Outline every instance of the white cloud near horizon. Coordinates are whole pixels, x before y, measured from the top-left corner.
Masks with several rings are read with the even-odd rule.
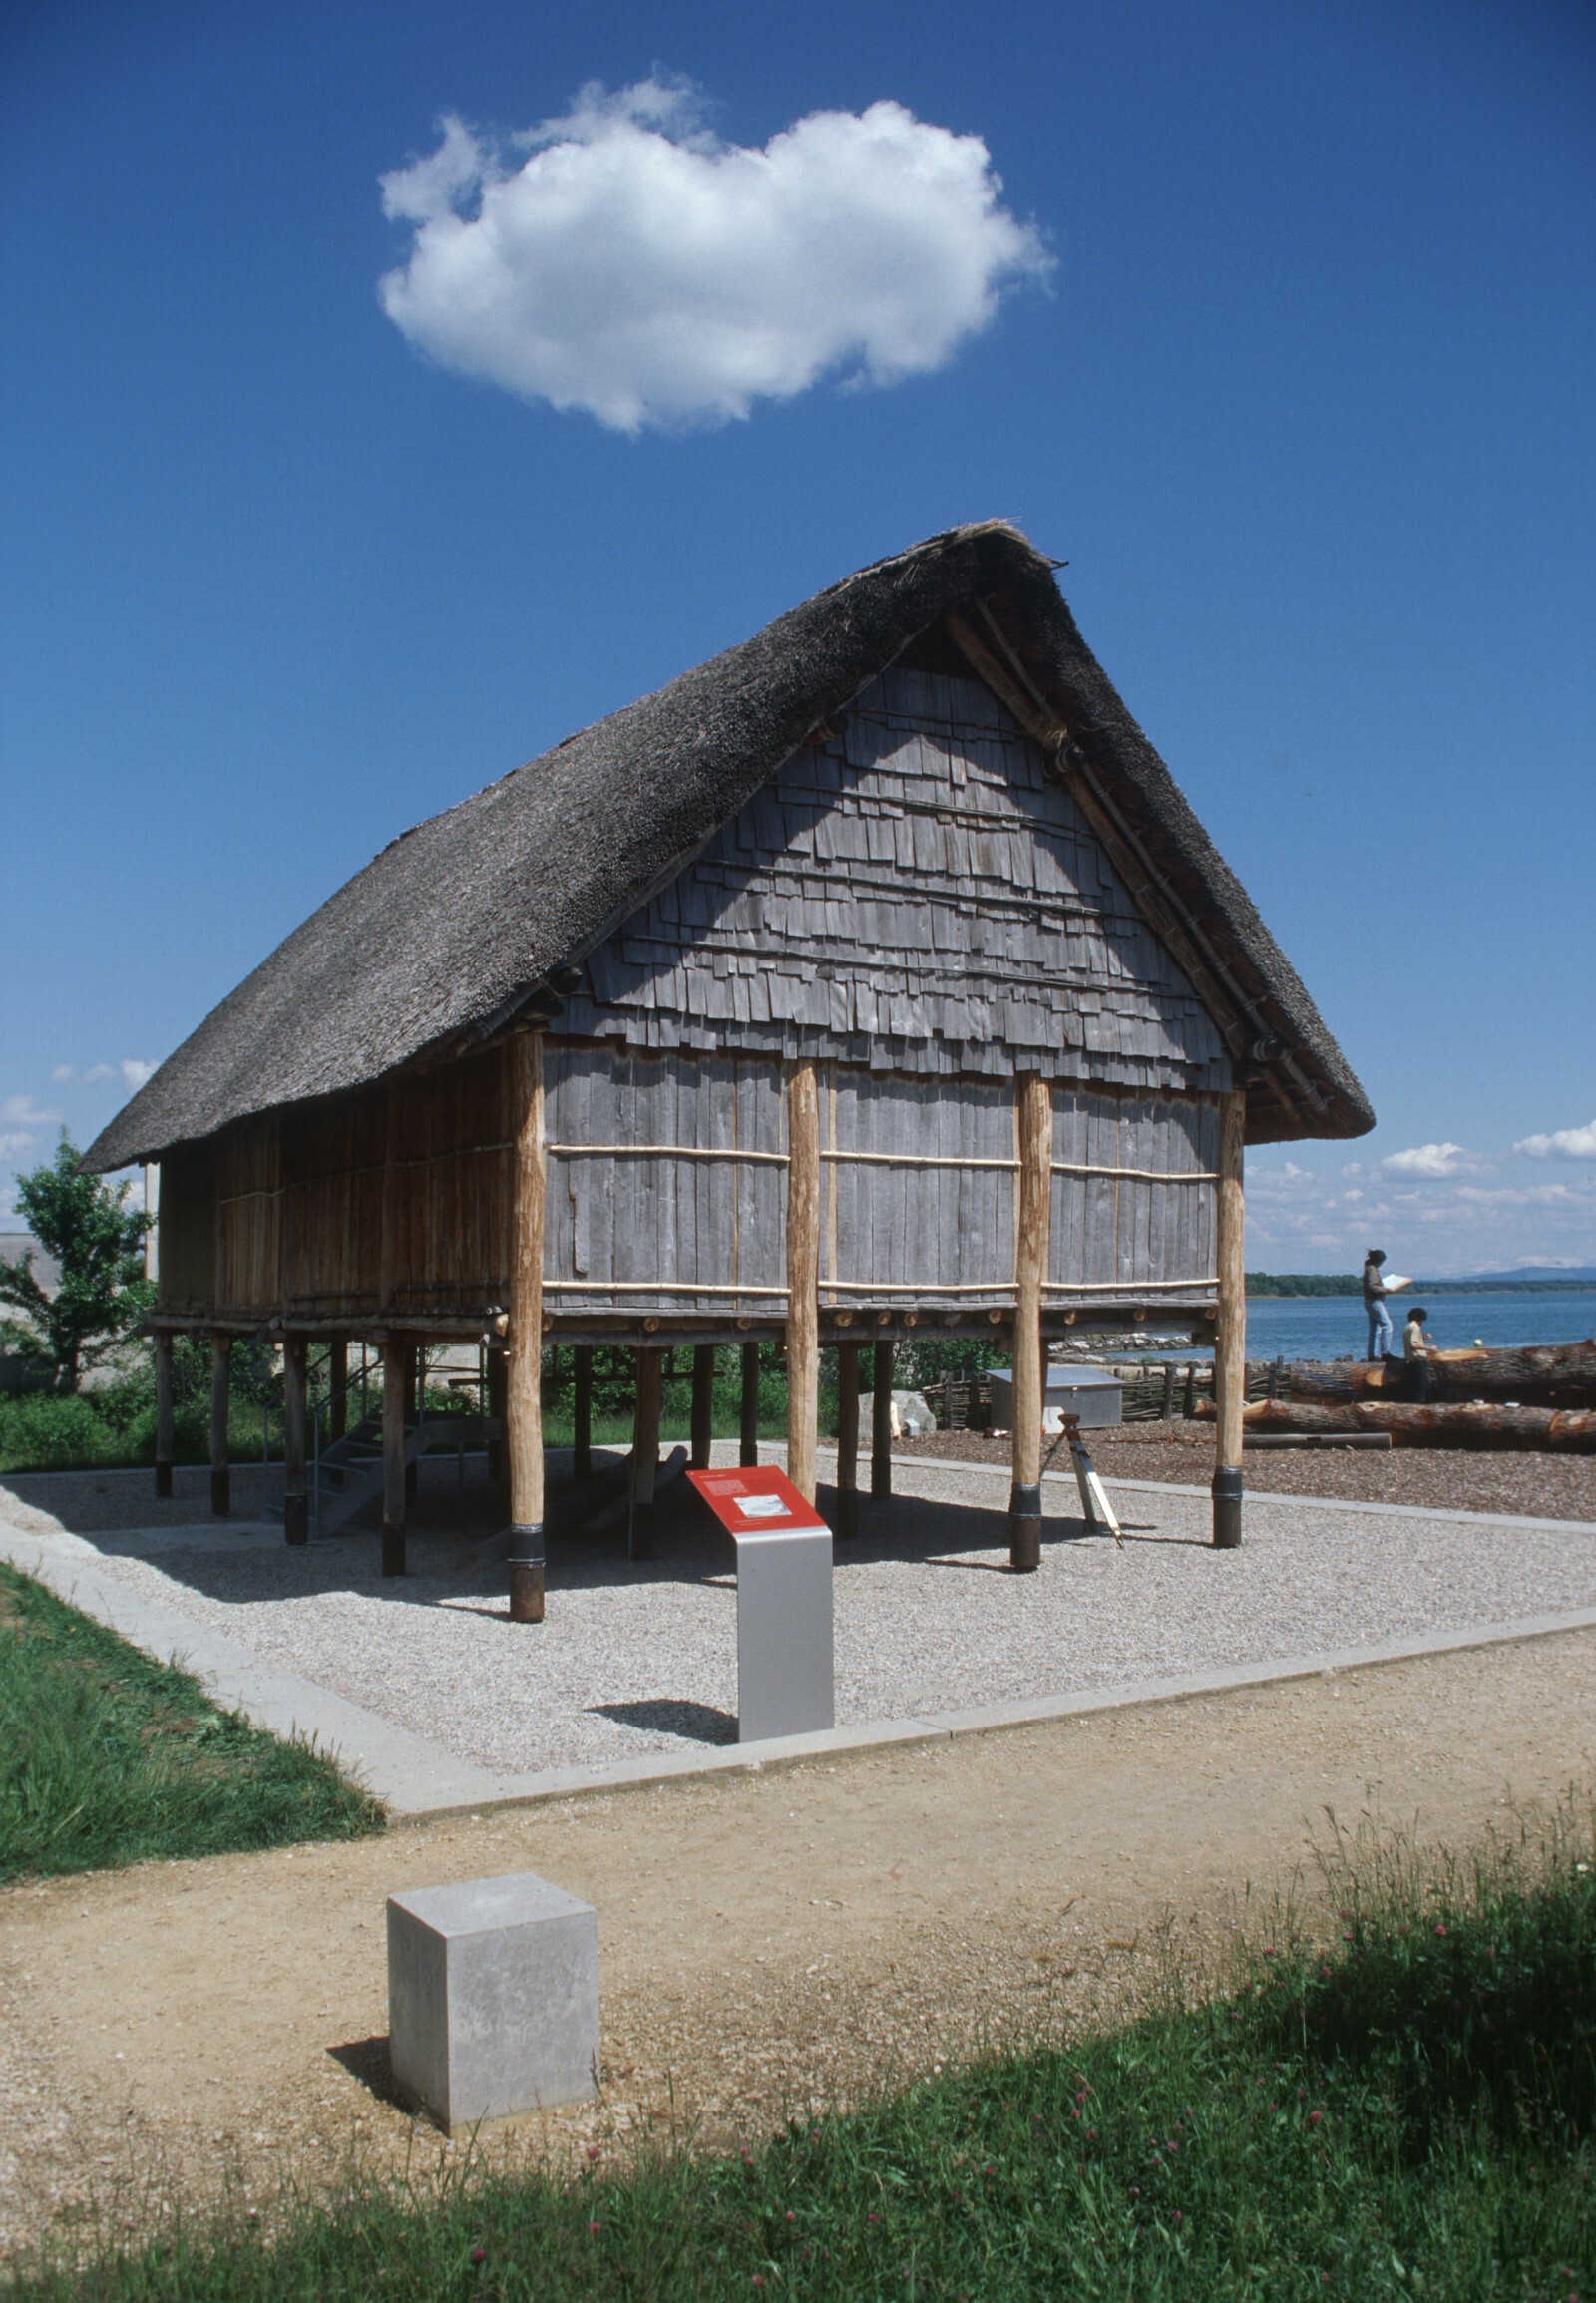
[[[1515,1153],[1537,1160],[1551,1157],[1575,1160],[1596,1160],[1596,1118],[1587,1125],[1527,1136],[1514,1143],[1512,1148]]]
[[[1052,268],[1039,233],[1000,205],[1001,185],[984,140],[923,123],[896,101],[807,115],[757,149],[723,143],[705,131],[691,90],[653,78],[613,94],[590,85],[567,114],[496,147],[451,115],[435,152],[381,178],[386,213],[416,226],[408,259],[380,281],[382,307],[409,340],[443,365],[628,434],[746,418],[758,400],[789,398],[828,375],[882,386],[943,367],[966,339],[991,325],[1005,289]]]
[[[117,1063],[101,1062],[81,1069],[69,1063],[57,1064],[52,1071],[52,1081],[58,1084],[90,1085],[119,1078],[130,1091],[137,1090],[153,1075],[158,1066],[142,1059],[120,1059]]]
[[[8,1096],[0,1107],[0,1119],[24,1129],[35,1129],[59,1123],[63,1117],[61,1110],[41,1108],[34,1103],[30,1094]]]
[[[1409,1148],[1385,1157],[1380,1164],[1383,1171],[1392,1174],[1441,1178],[1453,1175],[1470,1158],[1463,1146],[1450,1142],[1439,1142]]]

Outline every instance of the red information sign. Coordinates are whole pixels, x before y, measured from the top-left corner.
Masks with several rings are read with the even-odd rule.
[[[826,1525],[815,1507],[806,1502],[781,1469],[769,1465],[720,1470],[689,1470],[685,1475],[726,1530],[736,1536],[817,1531]]]

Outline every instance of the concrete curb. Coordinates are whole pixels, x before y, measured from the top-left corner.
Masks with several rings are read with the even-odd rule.
[[[404,1823],[697,1779],[997,1731],[1596,1628],[1596,1607],[1420,1635],[1412,1639],[1245,1664],[903,1719],[863,1723],[812,1733],[706,1749],[648,1752],[631,1759],[500,1775],[459,1759],[446,1749],[306,1680],[268,1665],[239,1643],[210,1631],[94,1571],[95,1548],[79,1536],[29,1533],[0,1520],[0,1555],[147,1652],[196,1673],[215,1701],[278,1734],[310,1737],[385,1802],[394,1821]]]
[[[198,1678],[216,1704],[281,1736],[311,1740],[399,1815],[468,1806],[479,1797],[502,1795],[503,1779],[309,1681],[266,1663],[246,1647],[149,1599],[95,1568],[97,1549],[80,1537],[26,1532],[0,1520],[0,1556],[159,1661],[175,1663]]]

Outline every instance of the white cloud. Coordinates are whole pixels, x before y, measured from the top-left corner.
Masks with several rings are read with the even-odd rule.
[[[1596,1159],[1596,1119],[1587,1125],[1560,1130],[1547,1134],[1535,1134],[1515,1142],[1512,1148],[1515,1152],[1536,1159],[1555,1157],[1577,1160]]]
[[[514,139],[515,159],[449,117],[436,152],[381,178],[386,213],[417,226],[407,261],[380,282],[382,307],[410,341],[444,365],[562,409],[582,409],[620,432],[745,418],[759,398],[788,398],[831,372],[881,386],[944,366],[964,339],[991,324],[1005,286],[1051,269],[1038,232],[1005,210],[985,141],[921,122],[898,102],[807,115],[759,149],[725,144],[701,129],[691,92],[653,79],[614,94],[585,88],[570,113]]]
[[[66,1063],[55,1066],[51,1074],[53,1082],[92,1085],[105,1081],[119,1079],[131,1090],[136,1090],[152,1076],[158,1066],[142,1059],[122,1059],[117,1062],[100,1062],[82,1069]]]
[[[1380,1166],[1388,1173],[1439,1178],[1449,1177],[1468,1161],[1468,1155],[1462,1146],[1450,1142],[1431,1143],[1397,1152],[1383,1159]]]
[[[0,1118],[24,1128],[31,1129],[53,1125],[61,1120],[63,1114],[57,1109],[43,1109],[35,1105],[28,1094],[9,1096],[0,1108]]]
[[[0,1158],[18,1157],[34,1148],[35,1140],[33,1134],[23,1131],[0,1131]]]

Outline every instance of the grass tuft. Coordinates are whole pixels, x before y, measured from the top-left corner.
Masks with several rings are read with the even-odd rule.
[[[308,1743],[283,1740],[214,1706],[192,1676],[151,1659],[25,1575],[0,1563],[0,1880],[77,1872],[153,1858],[183,1858],[364,1834],[382,1827],[381,1808]]]

